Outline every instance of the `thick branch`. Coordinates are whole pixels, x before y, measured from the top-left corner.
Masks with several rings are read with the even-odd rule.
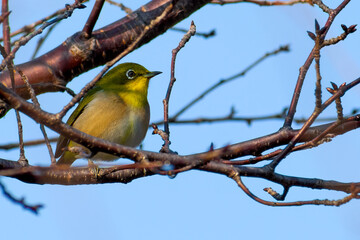
[[[93,68],[103,64],[111,60],[129,46],[154,19],[161,14],[164,10],[172,1],[170,0],[153,0],[120,20],[93,32],[90,39],[83,38],[81,32],[76,33],[59,46],[47,53],[31,61],[17,66],[28,77],[29,81],[33,86],[37,94],[54,91],[60,91],[63,90],[55,85],[64,85],[73,78]],[[178,0],[172,10],[155,28],[148,32],[147,36],[136,46],[139,47],[155,38],[180,21],[187,17],[210,1],[210,0],[193,1],[189,0]],[[25,88],[20,76],[16,76],[15,83],[18,94],[25,98],[29,98],[29,95]],[[8,73],[4,72],[0,77],[0,81],[6,86],[10,86],[10,78]]]
[[[112,143],[86,135],[53,118],[53,115],[44,112],[34,106],[34,105],[16,97],[11,91],[0,85],[0,95],[7,99],[12,106],[30,116],[36,121],[45,124],[50,128],[88,147],[105,152],[111,152],[120,156],[124,156],[135,160],[140,157],[144,157],[151,161],[156,161],[169,162],[175,166],[197,165],[215,159],[233,159],[241,156],[250,155],[258,155],[265,150],[288,143],[299,132],[294,130],[283,130],[267,136],[228,146],[208,152],[185,156],[181,156],[177,155],[142,151]],[[23,181],[34,183],[71,184],[83,184],[111,182],[128,182],[135,178],[154,173],[148,171],[145,173],[144,169],[130,169],[123,173],[124,169],[114,174],[111,180],[108,175],[106,180],[96,178],[96,173],[91,169],[77,169],[70,168],[66,169],[54,168],[46,168],[28,167],[20,170],[16,170],[20,165],[6,161],[0,161],[0,169],[15,169],[18,173],[10,172],[11,174],[2,171],[1,174],[17,178]],[[333,129],[328,133],[338,135],[360,127],[359,116],[352,121],[349,121]],[[328,128],[330,124],[326,124],[315,127],[309,128],[299,141],[308,141],[316,137],[321,132]],[[220,164],[221,168],[212,171],[220,173],[226,164]],[[246,171],[242,171],[242,175],[254,175]],[[210,171],[206,167],[203,170]],[[205,166],[212,166],[210,163]],[[264,174],[269,177],[269,174]]]
[[[27,167],[3,170],[0,171],[2,176],[10,176],[27,183],[44,184],[54,184],[69,185],[90,184],[113,183],[115,182],[122,183],[128,183],[137,178],[153,175],[152,172],[142,168],[130,169],[126,169],[112,173],[103,176],[103,172],[107,172],[107,168],[100,169],[94,168],[78,168],[74,167],[70,168],[66,167],[46,167],[31,166]],[[0,159],[1,164],[11,165],[11,161]]]

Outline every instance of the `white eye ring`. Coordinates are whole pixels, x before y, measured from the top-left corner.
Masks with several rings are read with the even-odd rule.
[[[129,69],[126,73],[127,78],[130,79],[134,79],[136,75],[136,73],[131,69]]]

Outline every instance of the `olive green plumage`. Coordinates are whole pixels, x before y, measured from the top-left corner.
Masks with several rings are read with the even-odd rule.
[[[151,72],[139,64],[133,63],[123,63],[110,70],[103,78],[99,80],[91,90],[83,97],[78,106],[68,119],[67,124],[77,129],[90,135],[120,144],[132,147],[138,146],[145,137],[149,125],[150,111],[147,96],[149,80],[154,76],[162,72]],[[88,149],[60,135],[57,144],[55,157],[61,157],[56,164],[63,164],[70,165],[79,157],[76,153],[65,150],[63,148],[80,147],[90,154]],[[114,160],[118,157],[100,152],[95,154],[90,158],[93,160],[103,160],[105,161]]]

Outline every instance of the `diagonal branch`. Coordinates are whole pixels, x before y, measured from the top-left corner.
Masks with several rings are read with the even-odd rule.
[[[344,95],[346,91],[359,84],[360,82],[360,78],[357,78],[357,79],[348,84],[344,85],[346,84],[341,85],[339,89],[326,101],[320,106],[320,109],[316,109],[302,127],[299,132],[298,135],[294,136],[294,137],[279,155],[268,165],[271,169],[275,169],[275,168],[280,162],[283,158],[285,158],[302,136],[312,124],[324,109],[328,107],[331,103],[335,101],[339,98]]]
[[[94,6],[88,19],[82,31],[85,38],[88,39],[91,37],[93,29],[99,16],[105,0],[96,0]]]
[[[224,84],[244,76],[247,73],[256,66],[260,63],[266,59],[271,56],[273,56],[281,52],[286,52],[290,51],[288,45],[284,45],[273,51],[266,53],[250,65],[240,72],[230,77],[223,79],[211,86],[190,102],[181,109],[170,118],[170,121],[176,121],[179,116],[181,115],[192,106],[203,98],[208,94]]]
[[[65,86],[68,81],[81,74],[91,69],[101,65],[111,60],[122,52],[131,44],[134,42],[147,26],[163,12],[165,8],[171,4],[173,0],[152,0],[147,4],[130,14],[120,20],[93,32],[91,39],[82,39],[80,31],[69,38],[62,44],[51,51],[31,61],[17,66],[28,78],[31,85],[32,84],[37,95],[45,92],[62,91],[57,85]],[[148,32],[141,42],[137,43],[137,48],[153,39],[209,2],[211,0],[201,0],[197,1],[185,0],[179,0],[170,11],[155,28]],[[25,88],[20,77],[16,75],[15,82],[17,93],[24,98],[30,97]],[[0,75],[0,82],[6,86],[10,86],[10,78],[8,72],[5,72]]]
[[[314,58],[314,55],[316,47],[314,47],[307,58],[304,64],[300,69],[299,74],[291,102],[288,112],[287,116],[284,121],[283,128],[290,128],[292,124],[295,114],[301,91],[307,72]],[[329,29],[336,17],[340,12],[350,1],[351,0],[344,0],[336,9],[330,12],[326,23],[324,27],[324,31],[322,32],[322,36],[324,39]],[[320,2],[322,1],[314,1],[314,3]]]

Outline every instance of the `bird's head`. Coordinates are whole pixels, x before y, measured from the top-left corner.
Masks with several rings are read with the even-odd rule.
[[[120,90],[129,91],[143,92],[147,93],[148,85],[150,79],[155,76],[162,72],[156,71],[151,72],[141,65],[134,63],[122,63],[112,69],[106,74],[104,76],[96,85],[102,88],[108,88],[116,90],[116,89]]]

